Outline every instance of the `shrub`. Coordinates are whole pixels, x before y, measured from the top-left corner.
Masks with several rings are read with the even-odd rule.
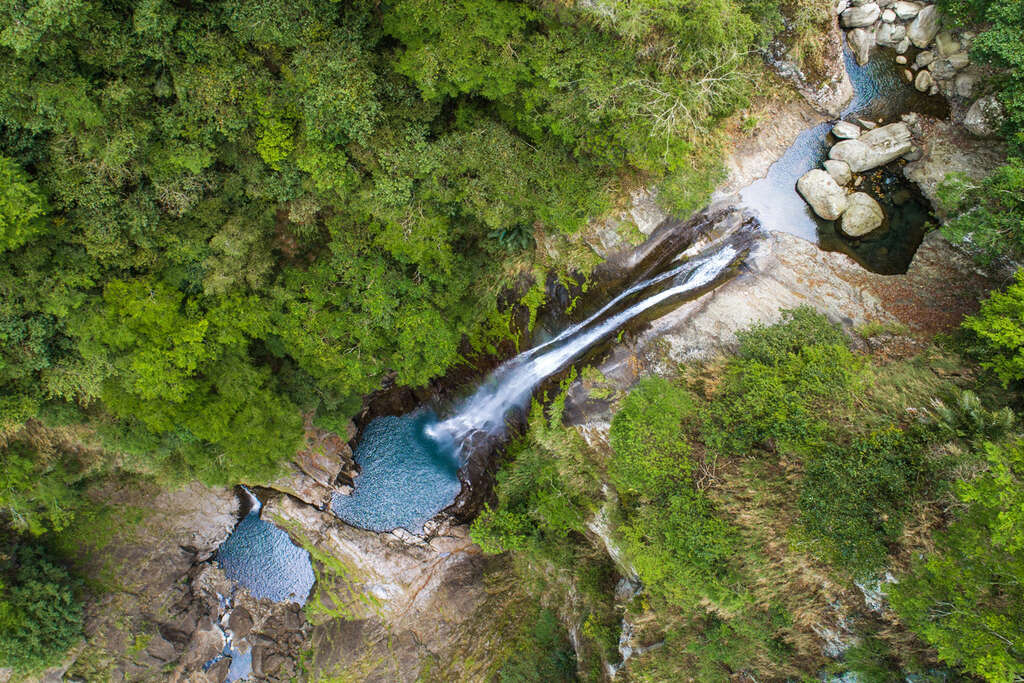
[[[0,667],[9,667],[22,674],[36,672],[60,662],[68,649],[82,636],[82,608],[74,594],[74,583],[66,571],[48,558],[40,548],[20,544],[7,554],[0,553]]]
[[[1024,379],[1024,269],[1016,273],[1014,283],[1004,292],[993,291],[982,303],[979,313],[966,319],[962,326],[974,334],[978,343],[972,351],[982,359],[982,366],[993,371],[1006,387],[1013,381]]]

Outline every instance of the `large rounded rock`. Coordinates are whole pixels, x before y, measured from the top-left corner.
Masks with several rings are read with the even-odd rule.
[[[844,11],[840,16],[840,22],[843,27],[848,28],[861,28],[870,26],[878,20],[881,14],[881,10],[877,3],[872,2],[863,5],[849,8]]]
[[[909,27],[906,35],[917,48],[926,48],[938,34],[941,16],[935,5],[929,5],[918,13]]]
[[[847,39],[859,65],[863,66],[869,62],[871,49],[875,46],[875,31],[862,28],[855,28],[847,34]]]
[[[884,222],[884,213],[878,203],[868,194],[861,192],[855,192],[849,196],[847,209],[842,215],[840,229],[843,234],[854,238],[863,236],[879,228]]]
[[[907,33],[906,27],[901,24],[884,23],[878,27],[876,34],[876,42],[879,46],[896,48],[906,37]]]
[[[921,92],[927,92],[934,83],[934,80],[931,73],[927,70],[920,70],[918,73],[914,81],[914,87]]]
[[[823,164],[824,168],[840,186],[848,185],[852,180],[852,174],[849,166],[846,162],[832,159],[828,159]]]
[[[906,0],[897,0],[894,5],[893,8],[898,18],[904,21],[913,20],[921,10],[921,5],[915,2],[910,2]]]
[[[847,209],[848,203],[846,191],[842,189],[828,172],[820,169],[813,169],[802,176],[797,183],[797,190],[809,204],[817,215],[826,220],[836,220]]]
[[[843,139],[853,139],[859,137],[861,130],[856,124],[841,120],[834,125],[831,131],[836,138]]]
[[[833,146],[829,152],[829,158],[845,161],[856,174],[885,164],[895,160],[910,151],[912,147],[910,130],[904,122],[897,122],[865,132],[856,140],[844,140]]]
[[[1005,121],[1005,112],[1002,105],[995,95],[988,95],[975,101],[968,110],[963,122],[968,131],[979,138],[995,137]]]

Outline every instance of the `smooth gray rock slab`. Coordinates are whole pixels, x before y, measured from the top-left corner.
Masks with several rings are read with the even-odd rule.
[[[894,48],[900,44],[907,36],[907,30],[905,26],[901,24],[882,23],[878,28],[876,32],[876,43],[881,46]]]
[[[829,158],[846,161],[853,172],[858,173],[880,166],[895,160],[910,151],[912,147],[910,130],[904,122],[897,122],[862,133],[860,137],[854,140],[843,140],[833,146],[829,152]]]
[[[846,191],[842,188],[838,184],[828,172],[820,169],[812,169],[803,175],[797,182],[797,190],[808,203],[817,215],[826,220],[836,220],[847,209],[848,202]]]

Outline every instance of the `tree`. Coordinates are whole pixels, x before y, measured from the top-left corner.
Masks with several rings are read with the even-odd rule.
[[[939,535],[935,554],[916,560],[907,576],[893,587],[891,601],[902,620],[936,649],[941,659],[993,683],[1010,683],[1024,676],[1024,442],[1016,441],[1003,444],[986,444],[984,450],[989,469],[972,481],[962,483],[957,494],[966,507],[947,531]]]
[[[965,319],[963,327],[973,333],[978,342],[973,351],[981,357],[983,367],[990,368],[1006,387],[1011,382],[1024,379],[1024,269],[1016,273],[1014,283],[1009,286],[1005,292],[993,291],[987,299],[983,300],[978,314]]]
[[[48,229],[47,216],[47,201],[36,183],[31,180],[22,168],[9,158],[0,156],[0,251],[16,249]]]
[[[46,555],[42,547],[30,545],[23,541],[6,542],[0,550],[0,667],[9,667],[19,674],[35,673],[60,662],[69,648],[82,637],[82,607],[75,595],[75,584],[67,572]]]

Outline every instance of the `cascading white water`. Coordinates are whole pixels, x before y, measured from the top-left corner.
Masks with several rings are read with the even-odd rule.
[[[525,408],[535,388],[548,377],[562,369],[572,360],[611,333],[645,311],[671,298],[700,288],[710,283],[734,261],[738,254],[734,246],[724,246],[711,255],[689,262],[628,288],[586,320],[567,329],[545,344],[519,355],[498,368],[478,390],[460,405],[451,417],[427,428],[427,434],[436,439],[450,440],[457,444],[476,431],[495,432],[503,429],[505,416],[512,408]],[[600,322],[603,315],[626,297],[674,277],[679,278],[679,282]]]
[[[458,471],[465,463],[466,447],[474,434],[502,435],[505,428],[505,417],[511,409],[525,409],[536,387],[635,317],[669,300],[708,286],[738,260],[741,249],[730,242],[706,253],[629,287],[581,323],[572,325],[544,344],[516,356],[493,372],[472,395],[458,405],[449,418],[439,422],[432,412],[424,408],[402,416],[384,416],[366,425],[354,455],[362,470],[351,495],[335,495],[330,508],[340,518],[355,526],[381,532],[401,527],[418,533],[428,519],[453,503],[462,486]],[[641,300],[630,305],[627,300],[635,296]]]

